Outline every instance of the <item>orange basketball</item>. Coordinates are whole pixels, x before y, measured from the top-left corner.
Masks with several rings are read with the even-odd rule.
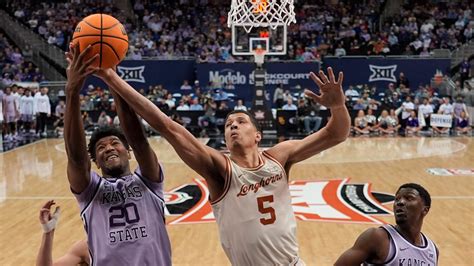
[[[72,41],[73,45],[79,44],[79,50],[82,52],[88,45],[92,45],[91,50],[87,56],[89,58],[96,54],[99,54],[99,58],[93,66],[105,69],[116,66],[125,58],[128,48],[128,37],[124,27],[119,21],[110,15],[102,14],[94,14],[85,18],[76,26]]]

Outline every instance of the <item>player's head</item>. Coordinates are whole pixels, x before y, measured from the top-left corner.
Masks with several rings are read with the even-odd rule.
[[[260,126],[256,120],[249,112],[242,110],[234,110],[229,113],[226,118],[225,123],[225,138],[227,147],[230,151],[234,147],[238,146],[243,147],[253,147],[254,145],[258,145],[262,137]]]
[[[430,195],[427,190],[418,184],[412,183],[407,183],[400,186],[396,193],[395,197],[394,206],[394,210],[395,218],[397,225],[401,226],[405,225],[420,224],[422,223],[423,219],[429,211],[431,204],[431,199]]]
[[[89,142],[88,151],[93,162],[95,162],[98,168],[102,171],[103,175],[118,177],[129,170],[130,148],[128,143],[122,131],[117,128],[109,126],[101,127],[94,131]]]

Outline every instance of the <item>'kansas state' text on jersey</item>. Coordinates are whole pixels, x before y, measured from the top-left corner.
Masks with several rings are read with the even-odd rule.
[[[132,175],[116,178],[103,178],[91,170],[90,182],[88,186],[81,194],[75,195],[80,205],[81,215],[88,237],[88,243],[91,259],[91,265],[171,265],[171,247],[165,226],[164,211],[165,203],[163,199],[163,174],[161,173],[162,182],[153,182],[142,176],[138,168]]]

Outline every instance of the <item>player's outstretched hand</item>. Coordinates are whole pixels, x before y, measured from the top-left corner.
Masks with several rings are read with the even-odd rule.
[[[313,99],[320,104],[329,108],[334,108],[344,106],[345,102],[345,96],[342,89],[343,73],[339,71],[338,80],[336,81],[332,68],[329,66],[327,70],[329,77],[321,70],[319,72],[319,78],[315,73],[311,72],[310,75],[311,79],[317,84],[320,89],[320,93],[319,95],[309,90],[305,90],[305,95]]]
[[[45,203],[40,210],[39,215],[39,219],[45,233],[47,233],[53,230],[56,226],[59,219],[60,212],[60,208],[58,205],[56,208],[54,212],[55,213],[51,213],[51,207],[55,204],[54,200],[50,200]]]
[[[87,54],[91,52],[91,47],[90,45],[81,52],[79,50],[79,42],[75,45],[70,44],[69,48],[69,52],[66,52],[66,59],[68,64],[67,71],[68,88],[76,90],[79,92],[87,76],[93,73],[99,69],[91,65],[99,58],[99,54],[96,54],[90,58],[86,60],[85,58]]]

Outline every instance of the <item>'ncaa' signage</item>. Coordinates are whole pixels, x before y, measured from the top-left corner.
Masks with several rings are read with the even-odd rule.
[[[395,58],[327,58],[323,61],[325,66],[331,66],[336,74],[340,71],[344,71],[344,82],[343,86],[368,84],[371,86],[376,86],[379,91],[385,90],[390,82],[395,83],[399,76],[402,71],[409,80],[411,89],[416,89],[420,84],[425,85],[430,83],[437,70],[441,70],[445,74],[450,68],[450,59],[429,59],[417,58],[411,59],[405,58],[401,59]]]

